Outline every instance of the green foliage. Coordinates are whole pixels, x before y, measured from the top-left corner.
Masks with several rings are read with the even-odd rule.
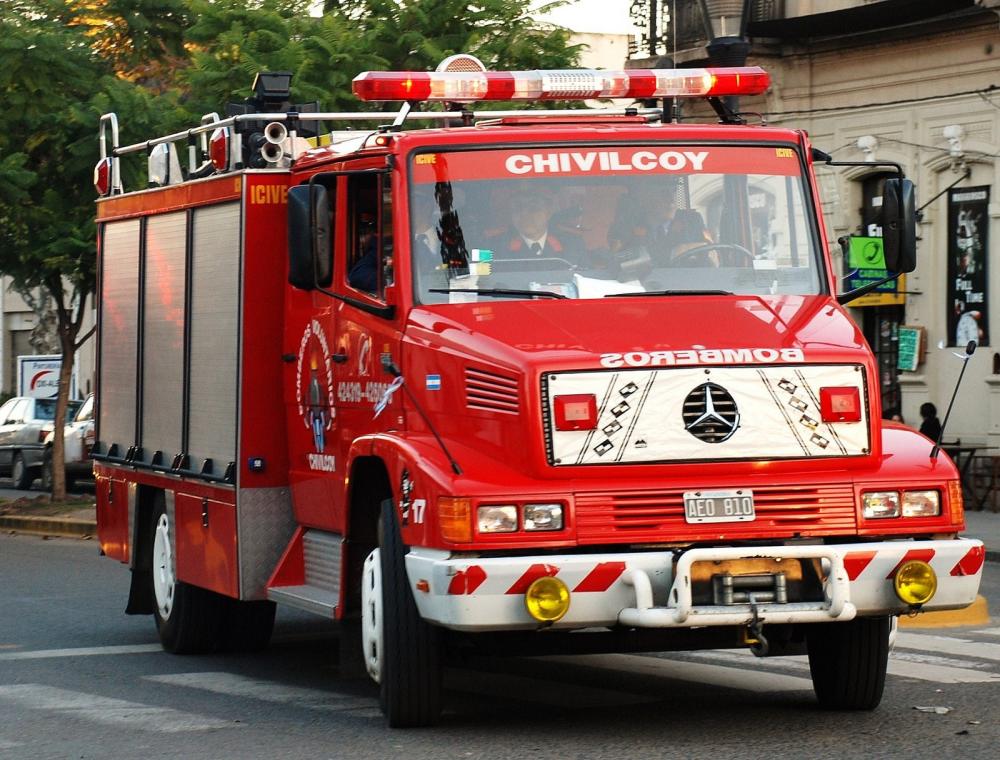
[[[534,4],[523,0],[482,0],[473,3],[466,0],[339,0],[340,11],[355,17],[360,31],[375,54],[386,62],[386,67],[393,70],[431,70],[445,57],[460,52],[471,53],[479,58],[491,69],[565,68],[575,64],[579,53],[579,46],[569,46],[569,31],[536,21],[527,13]]]
[[[575,64],[579,49],[568,45],[568,31],[535,21],[529,14],[531,0],[328,0],[322,16],[311,16],[312,0],[5,0],[0,5],[0,90],[6,121],[0,139],[0,268],[23,289],[44,285],[60,298],[65,277],[83,295],[93,290],[95,260],[91,172],[97,157],[97,127],[101,113],[117,112],[125,145],[193,125],[205,112],[223,112],[226,103],[247,98],[255,73],[264,70],[293,71],[293,101],[318,101],[323,110],[362,110],[351,92],[351,80],[363,69],[433,69],[441,59],[460,51],[477,55],[491,68],[562,68]],[[125,187],[139,187],[146,179],[143,155],[123,160]]]
[[[157,130],[159,120],[147,91],[115,76],[106,62],[94,51],[82,29],[65,25],[62,18],[43,15],[47,3],[7,5],[0,13],[6,32],[0,39],[0,91],[3,95],[6,128],[0,132],[0,199],[6,201],[0,209],[0,270],[14,278],[15,286],[24,289],[42,285],[61,296],[64,277],[83,294],[92,291],[94,280],[93,188],[90,179],[97,156],[96,126],[102,112],[116,110],[133,122]]]

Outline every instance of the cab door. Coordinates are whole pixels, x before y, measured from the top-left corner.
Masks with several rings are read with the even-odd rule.
[[[342,450],[346,456],[354,439],[361,435],[401,426],[399,416],[400,400],[394,398],[393,376],[383,366],[383,359],[392,359],[396,366],[402,366],[398,352],[400,344],[399,317],[389,302],[395,285],[394,256],[393,199],[389,172],[373,170],[360,172],[344,177],[341,235],[344,253],[343,278],[335,281],[339,297],[336,337],[337,353],[344,358],[336,370],[337,388],[335,401]],[[376,410],[383,398],[387,402],[384,411],[376,416]]]

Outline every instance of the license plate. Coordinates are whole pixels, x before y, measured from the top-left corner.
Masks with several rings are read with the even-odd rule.
[[[692,491],[683,493],[686,521],[690,523],[709,523],[753,521],[755,517],[753,494],[750,489],[732,490]]]

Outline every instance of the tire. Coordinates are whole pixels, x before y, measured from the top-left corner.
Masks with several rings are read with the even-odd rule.
[[[221,637],[221,646],[225,651],[240,652],[251,652],[263,650],[268,646],[272,634],[276,610],[275,603],[268,601],[242,601],[231,598],[224,616]]]
[[[40,480],[41,487],[44,491],[52,493],[53,485],[53,475],[51,449],[47,449],[43,457],[43,461],[41,469]]]
[[[219,648],[222,638],[224,617],[230,600],[212,592],[177,580],[172,537],[173,529],[166,511],[164,494],[157,493],[150,539],[152,548],[152,594],[154,601],[154,617],[163,649],[176,654],[193,654],[213,651]]]
[[[382,650],[376,653],[381,706],[390,727],[419,727],[433,725],[440,717],[442,706],[442,639],[440,630],[424,621],[419,615],[405,569],[406,548],[403,544],[392,499],[387,499],[381,505],[382,534],[381,547],[372,552],[366,565],[371,574],[365,577],[370,582],[376,581],[381,592],[373,599],[372,588],[363,591],[363,615],[378,613],[373,619]],[[371,672],[371,652],[365,651],[366,664]],[[375,610],[368,602],[380,601]],[[362,639],[371,642],[367,635]]]
[[[807,632],[808,655],[814,690],[821,707],[833,710],[873,710],[880,703],[884,688],[889,647],[890,617],[858,618],[846,623],[827,623],[809,626]]]
[[[31,471],[25,464],[22,454],[19,452],[14,455],[12,466],[11,476],[13,481],[13,487],[18,490],[29,490],[35,478]]]

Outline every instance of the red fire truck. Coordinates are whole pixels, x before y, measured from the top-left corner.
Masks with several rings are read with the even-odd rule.
[[[288,74],[260,74],[251,101],[181,133],[121,146],[114,114],[103,116],[98,167],[99,349],[96,467],[100,548],[132,570],[127,613],[153,614],[164,648],[179,654],[265,646],[279,602],[340,621],[357,642],[392,727],[432,724],[442,712],[442,668],[457,651],[537,654],[747,648],[762,656],[808,653],[816,695],[825,708],[872,709],[880,702],[894,621],[901,614],[966,607],[976,599],[985,554],[981,542],[965,539],[961,485],[956,467],[917,432],[881,419],[878,368],[863,337],[844,309],[828,250],[813,165],[831,161],[798,130],[747,125],[722,99],[763,93],[769,78],[761,69],[488,72],[464,56],[435,72],[366,72],[353,83],[361,101],[402,101],[400,112],[325,113],[288,103]],[[882,192],[884,264],[889,276],[915,268],[913,189],[900,170]],[[474,102],[596,99],[637,99],[647,106],[593,110],[471,110]],[[708,97],[721,124],[677,123],[670,100]],[[125,192],[121,162],[148,156],[148,187]],[[183,170],[176,145],[189,149]]]

